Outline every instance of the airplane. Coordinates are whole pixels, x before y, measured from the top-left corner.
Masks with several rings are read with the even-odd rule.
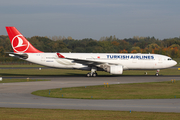
[[[64,69],[75,69],[91,71],[92,72],[87,73],[86,77],[94,77],[98,76],[96,71],[105,71],[111,73],[109,74],[122,75],[124,70],[157,70],[155,75],[159,77],[159,73],[160,69],[163,69],[171,67],[177,64],[177,62],[173,60],[169,57],[164,55],[157,54],[153,54],[131,53],[62,53],[58,52],[52,53],[47,53],[37,50],[15,27],[7,26],[6,28],[12,47],[14,52],[9,52],[9,56],[15,57],[37,64],[50,67]]]

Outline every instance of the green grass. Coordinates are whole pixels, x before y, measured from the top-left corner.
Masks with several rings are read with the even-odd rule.
[[[86,75],[89,71],[74,70],[62,69],[41,69],[43,70],[35,69],[14,69],[16,70],[12,69],[0,69],[0,76],[86,76]],[[128,70],[123,72],[123,75],[144,75],[145,72],[147,72],[147,75],[155,75],[156,71],[157,70]],[[180,71],[177,70],[179,69],[162,69],[164,70],[160,70],[160,75],[180,75]],[[98,75],[103,76],[113,76],[106,72],[101,71],[97,71]]]
[[[29,65],[25,64],[26,65],[0,65],[0,67],[44,67],[44,66],[32,64],[33,65]]]
[[[145,75],[145,72],[147,72],[147,75],[155,75],[156,71],[157,70],[126,70],[128,71],[123,71],[123,75]],[[159,74],[162,75],[180,75],[180,71],[177,70],[179,69],[164,69],[160,70]]]
[[[0,108],[0,119],[3,120],[12,120],[10,119],[17,120],[29,120],[33,119],[38,120],[72,120],[70,119],[79,120],[104,120],[108,119],[109,120],[179,120],[180,116],[180,114],[178,113],[169,113],[151,112],[136,112],[132,111],[131,113],[128,111],[115,111],[89,110],[74,110],[48,109],[35,109],[17,108]]]
[[[17,70],[11,69],[0,69],[0,75],[3,76],[65,76],[74,75],[78,75],[82,76],[81,75],[85,76],[87,72],[88,71],[74,70],[58,69],[41,69],[43,70],[35,69],[15,69]]]
[[[46,90],[40,90],[33,92],[32,93],[32,94],[40,96],[49,97],[60,98],[64,98],[83,99],[167,99],[176,98],[180,98],[180,81],[175,81],[175,83],[172,83],[170,80],[169,82],[147,83],[141,83],[123,84],[109,85],[109,87],[106,86],[108,85],[92,86],[82,87],[64,88],[61,90],[60,88],[56,89]],[[93,96],[93,98],[90,97]],[[50,90],[50,95],[49,93]]]
[[[49,81],[49,80],[35,79],[2,79],[4,80],[0,81],[0,83],[8,83],[21,82],[29,82],[42,81]]]

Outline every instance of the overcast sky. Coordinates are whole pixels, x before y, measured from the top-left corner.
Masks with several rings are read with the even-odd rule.
[[[41,36],[63,36],[67,37],[70,36],[75,39],[91,38],[99,40],[101,37],[106,36],[115,35],[118,39],[131,38],[134,36],[141,36],[145,37],[149,36],[161,39],[167,38],[178,37],[180,36],[180,0],[0,0],[0,35],[7,35],[5,28],[5,26],[14,26],[26,37],[31,37],[36,35]]]

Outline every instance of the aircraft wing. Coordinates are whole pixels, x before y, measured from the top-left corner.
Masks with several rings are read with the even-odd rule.
[[[108,63],[99,61],[97,60],[91,60],[83,59],[71,58],[65,57],[59,53],[57,53],[57,54],[59,58],[63,58],[71,60],[73,60],[73,62],[78,63],[85,65],[92,66],[96,66],[105,64],[109,64]]]
[[[75,61],[74,62],[86,65],[90,65],[94,66],[102,64],[106,64],[103,62],[95,61],[91,60],[81,59],[69,58],[65,58],[67,59]]]
[[[92,60],[94,59],[90,60],[91,59],[87,60],[89,59],[82,59],[74,58],[66,57],[62,55],[59,53],[57,53],[58,58],[62,58],[66,59],[73,60],[73,62],[78,63],[85,65],[98,67],[101,68],[106,69],[107,66],[112,65],[119,65],[121,64],[111,63],[103,62],[96,59]]]

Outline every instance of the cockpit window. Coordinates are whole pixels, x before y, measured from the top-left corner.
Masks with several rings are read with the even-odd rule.
[[[168,58],[168,60],[172,60],[172,58]]]

